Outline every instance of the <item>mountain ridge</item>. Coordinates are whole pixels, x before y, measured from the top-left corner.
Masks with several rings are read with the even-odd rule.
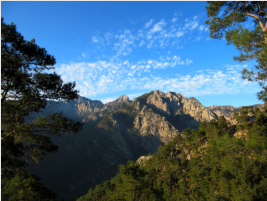
[[[39,165],[31,165],[30,171],[40,177],[42,182],[50,187],[51,190],[57,193],[58,198],[66,200],[73,200],[86,193],[88,189],[113,177],[118,171],[118,164],[125,164],[129,160],[136,160],[141,156],[156,152],[159,146],[167,143],[172,140],[175,136],[180,135],[183,130],[189,128],[197,129],[201,121],[210,121],[219,117],[216,114],[204,106],[196,99],[192,97],[188,98],[180,94],[173,92],[164,93],[160,91],[156,90],[138,97],[131,101],[124,95],[109,103],[104,104],[100,101],[80,97],[67,103],[60,103],[53,105],[49,105],[43,110],[41,115],[47,115],[51,113],[63,111],[63,115],[74,120],[85,123],[83,129],[80,133],[73,135],[65,136],[60,139],[52,138],[52,140],[59,148],[58,154],[49,154]],[[37,170],[42,166],[42,171]],[[59,179],[55,180],[54,177]]]

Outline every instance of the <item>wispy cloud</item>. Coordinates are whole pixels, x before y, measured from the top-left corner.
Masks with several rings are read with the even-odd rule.
[[[195,41],[200,41],[201,37],[199,36],[195,38]]]
[[[153,22],[153,19],[150,20],[150,21],[145,24],[145,27],[146,29],[150,27]]]
[[[99,41],[99,37],[95,36],[94,37],[93,35],[92,40],[94,43],[98,43]]]
[[[185,24],[184,29],[188,29],[192,31],[193,30],[198,26],[198,22],[196,21],[192,21],[190,22]]]
[[[83,52],[82,55],[83,58],[86,58],[87,56],[85,52]]]
[[[247,65],[226,65],[221,71],[208,69],[184,75],[158,75],[159,69],[176,68],[182,65],[190,65],[193,61],[190,59],[183,60],[178,56],[163,56],[156,59],[150,59],[134,62],[118,60],[110,61],[98,61],[93,63],[87,62],[64,64],[60,65],[57,69],[57,73],[61,74],[64,82],[77,82],[77,88],[82,96],[93,98],[103,94],[116,93],[125,90],[134,92],[136,89],[149,91],[158,89],[166,92],[169,91],[173,91],[181,93],[186,96],[192,96],[212,94],[219,94],[250,93],[254,93],[260,89],[257,83],[249,82],[241,78],[240,70]],[[102,100],[107,102],[111,100],[110,99]]]
[[[66,64],[62,64],[57,67],[57,73],[61,75],[64,82],[70,82],[77,81],[77,87],[80,91],[81,95],[86,96],[95,96],[98,94],[104,94],[113,91],[113,92],[122,90],[132,85],[136,86],[136,82],[143,77],[151,76],[152,71],[154,73],[158,69],[174,68],[183,65],[188,65],[193,61],[188,59],[183,61],[179,56],[173,55],[175,56],[162,56],[157,59],[139,60],[141,61],[132,62],[112,59],[108,61],[87,62],[83,62]]]
[[[64,82],[71,82],[76,81],[77,85],[76,88],[80,91],[80,95],[90,98],[96,98],[100,95],[114,93],[127,90],[131,97],[137,96],[135,89],[149,91],[158,89],[165,92],[170,91],[174,91],[187,96],[192,96],[208,94],[241,93],[241,92],[254,93],[258,90],[258,85],[241,79],[240,70],[247,66],[241,65],[226,65],[220,71],[209,69],[196,70],[184,72],[178,75],[177,73],[162,75],[163,70],[169,72],[178,72],[174,69],[186,69],[193,65],[196,67],[195,61],[193,55],[184,57],[178,55],[186,48],[185,41],[191,37],[191,43],[198,43],[204,39],[209,38],[205,26],[200,23],[200,17],[196,16],[181,20],[178,14],[174,14],[169,20],[163,19],[158,21],[151,19],[143,23],[140,29],[128,29],[109,32],[91,37],[91,49],[83,52],[79,54],[81,58],[88,58],[88,54],[89,50],[102,51],[105,47],[108,51],[109,55],[93,61],[87,62],[81,62],[57,65],[56,72],[62,76]],[[105,103],[115,100],[111,97],[101,100]],[[147,58],[143,57],[141,49],[147,52]],[[137,56],[132,53],[138,53]],[[131,57],[132,54],[137,57]]]
[[[200,25],[199,28],[200,31],[203,31],[205,29],[203,25]]]
[[[172,22],[175,22],[179,19],[174,17],[172,20]]]
[[[110,32],[106,32],[104,35],[104,36],[106,40],[108,45],[110,44],[113,37],[113,34]]]
[[[115,33],[107,32],[101,37],[98,35],[92,37],[92,44],[101,45],[95,49],[101,50],[105,47],[106,48],[112,49],[117,57],[124,56],[129,56],[132,52],[141,47],[149,50],[152,48],[161,48],[163,49],[173,47],[178,47],[178,45],[187,41],[190,33],[193,31],[199,31],[198,36],[194,41],[198,41],[203,38],[207,38],[208,34],[201,36],[206,32],[207,28],[199,23],[199,17],[195,16],[190,19],[183,20],[179,20],[177,16],[181,14],[175,13],[172,19],[170,20],[161,19],[160,21],[156,21],[152,19],[143,24],[144,29],[134,30],[128,30],[120,31],[120,33]]]
[[[166,24],[164,20],[159,21],[161,22],[156,23],[152,29],[151,28],[150,33],[154,33],[160,31],[162,31],[163,28]]]
[[[114,48],[117,52],[117,56],[123,55],[124,56],[128,55],[132,50],[132,47],[130,46],[134,45],[135,37],[132,35],[130,30],[125,30],[125,32],[124,33],[119,35],[115,35],[115,38],[119,39],[117,43],[114,43]]]

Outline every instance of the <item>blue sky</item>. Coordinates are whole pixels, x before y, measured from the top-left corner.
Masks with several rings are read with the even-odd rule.
[[[218,40],[209,38],[209,30],[205,22],[207,18],[205,6],[207,6],[207,2],[31,2],[15,2],[1,1],[1,16],[4,17],[4,22],[8,24],[12,22],[17,26],[17,30],[28,40],[34,38],[39,46],[45,48],[49,54],[54,55],[57,61],[55,72],[60,74],[64,82],[76,82],[76,88],[80,91],[80,95],[92,99],[98,99],[104,103],[114,100],[122,95],[127,95],[131,99],[154,90],[160,90],[166,93],[170,91],[180,93],[188,98],[195,97],[205,106],[218,105],[224,105],[241,106],[262,103],[257,99],[256,94],[260,89],[258,83],[242,80],[241,70],[245,67],[251,69],[255,65],[254,61],[241,63],[233,60],[233,56],[240,55],[235,46],[226,44],[226,39]],[[243,26],[252,27],[252,23],[248,22]]]

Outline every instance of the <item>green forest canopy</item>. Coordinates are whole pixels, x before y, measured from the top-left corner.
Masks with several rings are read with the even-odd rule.
[[[241,122],[236,126],[229,126],[223,116],[216,120],[209,122],[201,122],[199,130],[186,129],[167,144],[159,148],[157,153],[153,155],[151,159],[143,163],[129,161],[127,165],[120,165],[120,172],[112,179],[90,189],[88,193],[76,201],[103,200],[211,200],[263,200],[267,200],[267,110],[254,109],[250,107],[244,107],[240,114],[236,113],[236,121]]]

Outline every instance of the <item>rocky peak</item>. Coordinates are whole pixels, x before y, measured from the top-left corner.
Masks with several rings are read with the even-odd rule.
[[[129,99],[130,98],[125,95],[123,95],[121,96],[115,100],[111,102],[105,104],[102,110],[111,109],[113,107],[117,107],[122,104],[127,104],[131,102]]]
[[[120,96],[118,99],[117,98],[114,102],[118,103],[125,102],[130,102],[129,97],[125,95]]]
[[[77,99],[73,100],[74,107],[71,109],[75,109],[76,106],[78,114],[78,115],[82,115],[87,113],[90,112],[96,112],[100,111],[103,107],[104,104],[100,101],[98,100],[94,100],[88,99],[84,97],[79,96]]]
[[[178,93],[172,92],[168,92],[167,94],[166,92],[166,97],[170,98],[170,101],[175,100],[180,100],[185,99],[187,98],[182,95]]]
[[[111,102],[104,104],[107,105],[112,106],[116,105],[120,103],[130,103],[129,97],[125,95],[123,95],[121,96],[115,100]]]
[[[164,96],[165,94],[161,91],[157,90],[153,92],[155,93],[153,94],[160,96]]]
[[[188,99],[182,95],[174,92],[163,93],[163,92],[157,90],[153,92],[155,93],[150,92],[146,100],[146,105],[157,110],[158,111],[168,115],[168,116],[181,117],[181,119],[183,115],[188,115],[188,117],[192,118],[191,124],[189,119],[186,120],[183,118],[186,122],[183,124],[188,124],[189,127],[191,127],[193,123],[197,128],[200,121],[209,121],[217,118],[216,114],[215,114],[211,111],[205,107],[196,99],[192,97]]]

